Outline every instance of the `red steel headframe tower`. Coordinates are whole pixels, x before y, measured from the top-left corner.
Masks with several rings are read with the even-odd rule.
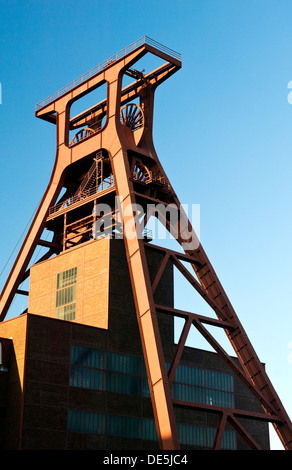
[[[219,450],[227,419],[253,449],[259,446],[239,422],[240,417],[264,420],[272,423],[285,449],[292,450],[292,424],[246,334],[171,185],[155,151],[152,136],[154,94],[157,87],[181,68],[181,55],[145,36],[37,105],[36,116],[56,125],[56,158],[50,181],[1,294],[0,301],[0,320],[4,320],[15,294],[25,294],[19,286],[28,277],[31,258],[38,245],[47,247],[48,251],[40,261],[86,240],[96,223],[109,224],[114,231],[123,234],[151,396],[160,447],[164,450],[180,449],[174,410],[174,406],[195,407],[219,413],[220,418],[213,448]],[[172,399],[170,389],[191,325],[195,326],[210,344],[249,388],[262,406],[263,413],[250,413],[239,410],[191,403]],[[217,319],[154,304],[154,292],[168,262],[174,265],[214,311]],[[182,253],[152,245],[164,255],[152,284],[146,260],[143,230],[151,216],[158,217],[183,248]],[[169,370],[166,369],[157,319],[157,310],[186,320]],[[73,103],[102,86],[106,86],[106,98],[72,118],[69,111]],[[204,324],[215,326],[224,330],[238,357],[241,367],[231,358],[208,331]],[[146,74],[133,68],[134,64],[147,54],[154,54],[166,63]],[[46,227],[53,232],[53,239],[49,242],[41,238]],[[96,210],[89,213],[83,209],[89,200],[94,201]],[[179,214],[177,218],[166,216],[165,207]],[[132,84],[123,87],[124,76],[131,76]],[[97,211],[104,202],[110,211]],[[75,136],[70,140],[70,132],[75,131]],[[150,205],[153,209],[152,213],[145,209]],[[75,217],[69,216],[74,208]],[[94,173],[95,186],[91,184]],[[113,200],[120,202],[117,207]],[[141,208],[145,211],[141,217]],[[184,266],[187,262],[190,270]]]

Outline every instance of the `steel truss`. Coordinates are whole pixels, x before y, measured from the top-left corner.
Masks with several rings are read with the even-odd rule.
[[[114,193],[120,200],[119,213],[124,233],[124,239],[153,408],[160,446],[164,450],[180,449],[175,417],[174,407],[190,407],[218,414],[219,422],[213,449],[219,449],[226,423],[230,422],[252,448],[257,449],[258,445],[238,420],[242,417],[272,422],[285,449],[292,449],[292,426],[289,418],[250,342],[233,308],[186,215],[182,210],[178,199],[156,154],[152,139],[154,94],[157,87],[181,68],[180,55],[147,38],[116,56],[78,82],[45,100],[37,105],[36,116],[55,124],[57,128],[57,154],[51,178],[42,200],[2,292],[0,300],[0,321],[4,320],[15,294],[22,293],[19,286],[29,274],[29,264],[37,245],[47,246],[49,250],[44,259],[67,248],[68,236],[66,230],[79,230],[81,226],[67,221],[63,223],[64,231],[55,234],[52,242],[45,242],[40,238],[46,226],[55,226],[60,213],[66,218],[73,206],[62,209],[58,197],[64,186],[69,193],[68,176],[71,170],[86,163],[104,148],[108,154],[114,181],[105,193],[95,194],[90,193],[89,199],[75,201],[79,208],[91,200],[100,201]],[[192,324],[198,330],[238,377],[244,382],[262,406],[264,413],[252,413],[209,405],[201,405],[172,399],[170,389]],[[151,244],[151,248],[164,254],[153,282],[150,281],[146,257],[147,246],[142,235],[143,228],[147,225],[149,214],[141,223],[137,223],[136,205],[144,207],[151,202],[164,206],[169,204],[178,209],[180,216],[178,224],[164,218],[165,227],[175,236],[185,253],[164,249]],[[216,314],[217,320],[197,314],[154,304],[154,294],[160,279],[168,262],[172,262]],[[170,368],[167,373],[157,318],[157,311],[183,318],[185,323]],[[80,115],[70,118],[70,106],[75,101],[103,84],[107,84],[107,98]],[[223,349],[206,328],[206,323],[224,330],[239,360],[240,366]],[[146,75],[131,68],[148,52],[166,61],[163,65]],[[136,81],[122,89],[122,79],[125,74],[133,77]],[[137,98],[141,101],[138,108],[126,106]],[[69,139],[69,129],[77,129],[76,139]],[[184,262],[189,263],[191,270],[186,269]],[[87,125],[84,131],[79,131],[83,124]],[[83,226],[88,230],[86,219]],[[106,123],[100,124],[105,117]]]

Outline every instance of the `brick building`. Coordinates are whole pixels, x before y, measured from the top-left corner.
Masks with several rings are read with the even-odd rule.
[[[31,267],[28,312],[0,323],[0,334],[2,363],[0,373],[0,449],[46,450],[79,450],[92,449],[115,450],[159,449],[133,297],[123,240],[104,237],[71,248],[52,258]],[[216,353],[185,347],[172,389],[174,398],[198,403],[197,409],[176,408],[177,427],[182,449],[212,449],[219,415],[212,413],[212,405],[256,412],[261,412],[258,402],[240,380]],[[175,347],[173,317],[160,312],[159,325],[166,361],[170,361]],[[173,306],[173,270],[169,264],[154,295],[158,305]],[[244,418],[242,422],[252,437],[264,450],[269,448],[268,423]],[[227,423],[223,440],[223,449],[245,449],[249,448],[238,432]],[[146,251],[150,274],[154,273],[161,258],[148,244]]]

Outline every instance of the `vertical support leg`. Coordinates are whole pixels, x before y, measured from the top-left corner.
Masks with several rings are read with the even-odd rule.
[[[144,244],[139,224],[135,224],[135,202],[134,191],[131,192],[127,156],[121,149],[112,160],[113,173],[120,176],[116,178],[117,194],[120,199],[120,212],[122,219],[124,231],[124,238],[138,321],[149,385],[160,446],[162,450],[179,450],[179,445],[173,406],[159,330],[145,252]]]

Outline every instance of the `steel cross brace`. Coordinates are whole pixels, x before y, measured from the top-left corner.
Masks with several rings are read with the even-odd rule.
[[[157,287],[167,263],[171,261],[213,310],[217,315],[219,320],[216,320],[196,314],[159,305],[155,305],[157,309],[165,313],[184,318],[185,322],[169,372],[169,380],[172,384],[178,364],[189,333],[191,325],[194,325],[214,349],[225,361],[256,397],[262,405],[270,420],[273,424],[283,444],[286,449],[292,449],[291,434],[291,423],[281,403],[273,389],[271,384],[265,372],[264,367],[259,361],[255,353],[247,360],[242,354],[245,344],[251,347],[248,339],[235,314],[231,316],[225,307],[229,304],[228,299],[223,306],[218,306],[217,299],[219,296],[223,297],[224,293],[218,293],[214,296],[208,292],[208,288],[203,285],[186,269],[181,260],[188,262],[195,271],[199,271],[202,267],[206,270],[208,265],[208,272],[212,271],[212,267],[205,262],[203,263],[200,254],[201,246],[197,253],[189,255],[152,245],[150,246],[164,254],[157,269],[152,285],[153,293]],[[234,339],[244,337],[246,342],[240,348],[234,348],[237,355],[243,368],[239,367],[229,355],[224,350],[203,325],[203,323],[220,327],[224,329],[234,347]],[[213,281],[208,287],[218,282],[215,277]]]

